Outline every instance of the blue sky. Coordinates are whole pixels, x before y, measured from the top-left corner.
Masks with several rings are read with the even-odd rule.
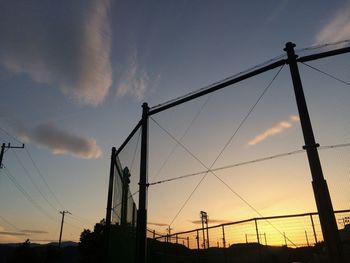
[[[5,153],[4,162],[6,168],[53,220],[39,211],[18,191],[2,169],[0,180],[1,216],[13,226],[0,219],[0,231],[19,233],[23,230],[43,231],[48,233],[26,233],[30,239],[42,242],[57,239],[60,216],[58,210],[67,209],[73,213],[67,220],[64,239],[77,240],[83,227],[90,227],[105,216],[110,148],[121,144],[141,116],[141,104],[145,101],[152,106],[203,87],[282,54],[285,42],[294,41],[298,48],[350,39],[350,1],[106,1],[68,1],[46,2],[34,1],[1,1],[0,6],[0,81],[2,100],[0,107],[0,123],[2,128],[25,144],[30,155],[24,150],[11,150]],[[288,70],[285,66],[237,139],[231,143],[222,158],[218,159],[217,167],[263,156],[300,149],[303,143]],[[275,74],[276,70],[238,85],[238,89],[225,90],[212,95],[183,142],[208,165],[212,162],[240,120]],[[266,191],[261,193],[266,199],[254,196],[257,190],[244,174],[252,174],[264,169],[260,167],[239,168],[242,175],[231,183],[261,211],[270,214],[315,210],[305,155],[267,165],[263,177],[252,177],[261,182],[278,182],[288,188],[292,177],[299,174],[294,186],[300,192],[296,201],[292,192]],[[325,77],[305,66],[300,66],[317,140],[323,145],[349,142],[349,89],[340,83]],[[173,228],[195,227],[188,222],[197,219],[201,205],[208,203],[205,196],[214,195],[219,190],[218,201],[223,205],[216,208],[211,204],[206,207],[212,217],[225,220],[244,218],[257,215],[246,209],[240,201],[229,196],[216,181],[208,176],[199,192],[184,210]],[[191,178],[185,184],[178,182],[171,185],[157,186],[150,192],[149,217],[151,221],[168,224],[199,179]],[[326,172],[335,176],[328,179],[331,191],[338,192],[336,208],[348,208],[349,192],[349,149],[343,149],[333,153],[322,153]],[[202,98],[153,117],[179,138],[207,98]],[[174,143],[151,120],[150,151],[150,179],[161,165],[160,160],[170,152]],[[164,178],[204,170],[201,166],[178,147],[165,167]],[[315,66],[348,81],[349,55],[311,63]],[[0,242],[24,241],[24,236],[0,234]],[[286,180],[277,180],[280,170],[288,164],[296,170],[288,169]],[[16,141],[2,130],[0,134],[1,141],[17,145]],[[59,203],[43,181],[30,158],[31,156]],[[300,207],[294,205],[303,200],[306,206]],[[339,192],[334,185],[344,186]],[[38,186],[31,183],[28,174]],[[226,207],[236,207],[233,212]],[[46,197],[54,208],[41,196]],[[270,171],[272,165],[277,171]]]

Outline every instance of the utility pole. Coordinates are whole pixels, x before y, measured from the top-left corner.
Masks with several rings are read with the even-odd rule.
[[[324,178],[320,160],[319,157],[317,147],[319,147],[315,140],[313,131],[306,103],[301,80],[297,63],[297,56],[294,50],[295,44],[288,42],[283,50],[287,52],[287,62],[289,65],[300,119],[305,145],[302,147],[306,150],[313,181],[312,182],[313,189],[324,239],[328,252],[329,262],[338,263],[342,262],[342,247],[341,245],[333,208],[326,180]]]
[[[1,147],[0,158],[0,170],[3,166],[3,158],[5,151],[5,149],[13,149],[24,148],[24,144],[21,145],[23,146],[11,146],[9,142],[7,145],[4,142]]]
[[[167,242],[169,242],[169,238],[171,243],[171,230],[173,230],[170,226],[170,224],[167,229],[166,227],[167,233]]]
[[[208,249],[209,247],[209,241],[208,224],[208,216],[206,212],[202,211],[200,211],[201,218],[202,224],[203,236],[203,240],[204,250],[206,247],[206,245]],[[206,226],[207,239],[205,241],[205,238],[204,223]]]
[[[58,246],[60,249],[61,245],[61,241],[63,228],[64,221],[64,217],[66,213],[68,214],[72,214],[67,210],[63,210],[65,211],[60,211],[60,214],[62,214],[61,227],[60,231],[59,242]]]

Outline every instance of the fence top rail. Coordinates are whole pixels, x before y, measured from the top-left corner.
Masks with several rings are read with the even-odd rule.
[[[149,115],[152,115],[184,103],[205,95],[239,82],[254,76],[260,74],[278,67],[288,63],[287,59],[284,58],[284,54],[273,59],[269,60],[270,64],[263,63],[252,68],[237,74],[232,77],[216,83],[207,87],[197,90],[188,94],[153,107],[149,110]],[[303,62],[315,60],[328,57],[342,54],[350,52],[350,47],[345,47],[327,51],[321,52],[309,55],[303,56],[297,59],[298,62]]]
[[[141,120],[140,120],[128,136],[122,144],[117,150],[116,152],[116,156],[118,156],[121,151],[123,150],[126,145],[137,131],[140,128],[141,124]]]
[[[210,229],[215,228],[232,225],[240,224],[249,222],[254,221],[264,220],[275,219],[287,218],[296,217],[300,217],[318,215],[318,213],[316,212],[312,212],[308,213],[294,214],[286,215],[282,215],[265,217],[251,218],[249,219],[232,222],[222,224],[208,227],[204,229]],[[204,228],[197,228],[191,230],[180,232],[174,233],[170,235],[159,235],[161,236],[154,238],[156,239],[165,238],[163,237],[172,236],[181,235],[204,230],[202,229]],[[350,212],[350,208],[345,210],[338,210],[334,211],[335,215],[337,213],[346,213]]]
[[[151,108],[148,114],[150,116],[152,115],[168,109],[184,103],[205,95],[221,89],[249,78],[268,71],[288,63],[284,54],[273,59],[269,60],[270,64],[266,62],[247,70],[237,74],[232,77],[216,83],[208,87],[197,90],[186,95],[180,97],[158,105]],[[300,57],[296,60],[299,62],[305,62],[338,55],[350,52],[350,47],[344,47],[342,48],[336,49],[324,52],[317,53]],[[117,155],[121,152],[129,141],[139,128],[141,125],[141,120],[140,120],[121,146],[117,149],[116,154]]]
[[[350,47],[343,47],[345,48],[341,48],[333,50],[323,52],[309,55],[305,56],[303,56],[297,59],[298,62],[305,62],[319,59],[329,57],[346,53],[350,52]]]
[[[265,72],[273,69],[283,65],[287,62],[284,58],[264,66],[260,67],[255,67],[251,70],[248,70],[248,72],[243,74],[240,73],[231,78],[221,81],[210,86],[206,88],[201,89],[167,102],[151,108],[148,115],[153,115],[160,112],[176,106],[192,100],[205,95],[224,88],[244,80]]]

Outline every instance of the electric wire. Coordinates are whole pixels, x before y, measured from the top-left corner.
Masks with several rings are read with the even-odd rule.
[[[27,169],[24,165],[23,163],[18,156],[15,151],[12,151],[16,159],[20,165],[23,169],[26,175],[29,179],[32,184],[41,196],[46,202],[53,210],[58,211],[58,210],[48,199],[40,189],[39,187],[34,180]]]
[[[26,146],[25,148],[24,148],[31,161],[37,172],[40,177],[46,186],[48,190],[52,196],[55,200],[57,204],[62,208],[60,209],[64,209],[64,207],[57,197],[55,193],[53,191],[49,185],[46,180],[32,156]]]
[[[329,77],[348,86],[350,86],[350,82],[345,81],[326,72],[322,70],[308,64],[304,62],[301,63],[308,67],[312,69]]]
[[[11,226],[14,230],[19,231],[20,231],[20,229],[8,220],[7,219],[0,215],[0,219],[6,223],[7,225]]]
[[[194,116],[186,129],[182,135],[179,140],[181,142],[183,139],[187,134],[205,107],[213,94],[210,94],[206,99]],[[176,142],[167,156],[164,160],[162,164],[153,177],[152,180],[154,180],[157,178],[164,167],[168,162],[173,155],[178,146],[178,145]]]
[[[13,139],[17,142],[21,144],[25,144],[19,140],[14,136],[9,133],[8,131],[1,127],[0,126],[0,130],[8,136]]]
[[[282,54],[278,56],[277,56],[262,63],[256,65],[246,70],[240,72],[224,79],[213,83],[209,85],[186,94],[167,101],[163,103],[161,103],[150,108],[151,110],[155,110],[156,109],[172,103],[174,102],[182,99],[209,89],[220,84],[224,83],[228,81],[236,78],[240,76],[248,73],[262,67],[282,59],[287,57],[287,55],[286,54]]]
[[[345,39],[347,40],[344,40],[333,42],[326,43],[320,44],[315,45],[299,49],[296,49],[295,52],[300,52],[305,51],[318,49],[330,46],[339,45],[349,45],[350,43],[350,39]]]
[[[170,133],[165,129],[152,117],[150,117],[156,124],[183,148],[184,148],[187,153],[188,153],[194,158],[204,167],[208,170],[212,168],[223,153],[234,137],[238,132],[250,115],[270,87],[283,68],[284,65],[279,68],[279,69],[267,86],[263,91],[256,101],[251,107],[234,132],[222,149],[209,168],[197,157],[186,147],[179,141]],[[203,175],[203,176],[198,183],[184,203],[171,221],[172,222],[168,225],[170,226],[175,220],[184,208],[195,192],[206,177],[208,174],[208,172]],[[245,203],[249,203],[246,200],[242,199]],[[216,176],[213,172],[210,173],[214,174]],[[238,195],[240,198],[243,198]]]
[[[233,138],[237,133],[240,128],[241,128],[252,112],[256,106],[260,101],[281,71],[285,65],[282,65],[273,78],[269,83],[262,93],[258,99],[249,110],[246,116],[242,120],[233,134],[218,155],[214,161],[209,168],[196,156],[185,146],[178,140],[168,131],[163,127],[152,117],[150,117],[158,126],[174,140],[189,154],[199,162],[202,166],[208,170],[203,176],[193,190],[169,224],[170,227],[184,208],[200,185],[206,177],[209,171],[212,174],[222,183],[235,195],[262,218],[264,216],[256,209],[246,200],[224,181],[214,173],[211,169],[216,162],[220,157],[224,151],[231,142]],[[268,221],[266,220],[274,229],[282,234],[282,232],[275,227]],[[289,238],[287,239],[293,244],[294,244]]]
[[[27,147],[25,146],[24,148],[28,156],[36,170],[37,170],[38,174],[46,186],[48,190],[55,200],[59,206],[63,209],[64,207],[61,202],[60,202],[47,182],[45,178],[38,167],[38,166],[35,162]],[[6,130],[4,128],[0,127],[0,130],[8,136],[16,141],[21,144],[25,144],[19,140],[14,136]]]
[[[191,177],[207,173],[213,171],[213,172],[217,171],[231,168],[255,163],[278,158],[292,155],[300,153],[305,152],[305,150],[297,150],[295,151],[294,151],[278,154],[260,158],[248,161],[241,162],[216,168],[210,170],[206,170],[188,174],[160,181],[149,183],[150,186],[164,183],[174,181]]]
[[[175,220],[186,205],[189,201],[195,192],[206,177],[208,173],[209,172],[214,175],[217,179],[229,189],[231,193],[232,193],[236,196],[242,201],[257,214],[261,217],[264,217],[259,211],[246,200],[224,181],[218,176],[210,169],[198,158],[191,152],[187,149],[188,148],[179,142],[177,140],[174,136],[158,124],[156,123],[159,127],[165,131],[170,137],[178,142],[181,147],[199,162],[206,168],[208,172],[205,173],[199,182],[185,201],[178,212],[169,225],[170,226]],[[270,222],[266,219],[264,219],[266,222],[278,232],[282,235],[284,234]],[[286,237],[290,243],[296,246],[288,237]],[[150,118],[154,121],[155,121],[152,117]]]
[[[216,168],[210,170],[205,170],[188,174],[163,180],[150,183],[148,184],[151,186],[168,182],[184,179],[195,176],[199,175],[204,174],[211,171],[216,171],[228,169],[240,166],[248,165],[251,164],[270,160],[279,158],[293,155],[305,152],[305,150],[294,150],[296,151],[292,151],[273,155],[260,158],[252,160],[236,163]],[[350,143],[346,143],[342,144],[322,146],[320,146],[319,149],[320,150],[338,148],[345,147],[349,147]]]
[[[57,222],[57,220],[53,217],[29,195],[27,191],[23,188],[12,174],[8,168],[4,167],[5,174],[7,175],[7,176],[18,190],[19,190],[28,201],[33,204],[33,206],[37,208],[37,210],[41,212],[44,215],[51,220],[55,222]]]

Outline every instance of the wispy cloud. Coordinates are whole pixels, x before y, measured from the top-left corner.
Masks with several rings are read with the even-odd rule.
[[[162,223],[151,222],[147,222],[147,225],[159,226],[163,227],[164,226],[168,226],[168,224]]]
[[[329,23],[322,28],[317,34],[315,38],[315,40],[316,44],[320,44],[339,41],[341,40],[345,40],[350,38],[350,4],[347,4],[347,6],[340,8],[333,18],[329,21]]]
[[[18,74],[27,74],[33,81],[58,86],[66,94],[74,97],[82,103],[96,105],[102,103],[112,83],[112,74],[110,58],[111,34],[110,23],[108,15],[109,0],[90,0],[88,1],[63,1],[53,2],[3,1],[1,5],[0,16],[0,63],[8,69]]]
[[[21,137],[35,143],[46,147],[50,149],[53,154],[69,154],[79,158],[90,159],[95,159],[101,156],[101,150],[94,139],[81,136],[71,133],[59,128],[53,124],[42,124],[37,126],[33,129],[29,130]]]
[[[270,137],[275,135],[281,133],[287,129],[291,128],[295,122],[299,122],[299,117],[295,115],[293,115],[289,117],[289,120],[282,121],[278,123],[272,127],[257,135],[251,140],[248,143],[248,145],[252,146],[257,144],[265,140]]]
[[[143,70],[139,63],[138,58],[137,50],[135,48],[129,55],[128,64],[124,72],[121,76],[118,83],[117,90],[117,96],[129,96],[134,97],[139,100],[142,100],[146,91],[148,87],[149,79],[148,75],[145,70]]]
[[[27,235],[26,233],[18,232],[12,232],[4,231],[0,231],[0,235],[15,236],[27,236]]]
[[[228,221],[227,220],[213,219],[208,219],[208,223],[213,224],[221,224],[228,223]],[[201,220],[195,220],[190,222],[194,224],[200,224],[201,226],[202,222]]]
[[[31,234],[45,234],[49,233],[49,232],[42,230],[28,230],[24,229],[26,230],[21,230],[22,233]]]
[[[33,143],[47,148],[54,154],[68,154],[78,158],[89,159],[96,159],[101,156],[102,152],[95,139],[73,133],[58,127],[52,123],[47,123],[38,125],[32,128],[27,127],[13,115],[4,114],[0,112],[0,120],[5,124],[10,127],[13,133],[23,141],[27,143]]]

